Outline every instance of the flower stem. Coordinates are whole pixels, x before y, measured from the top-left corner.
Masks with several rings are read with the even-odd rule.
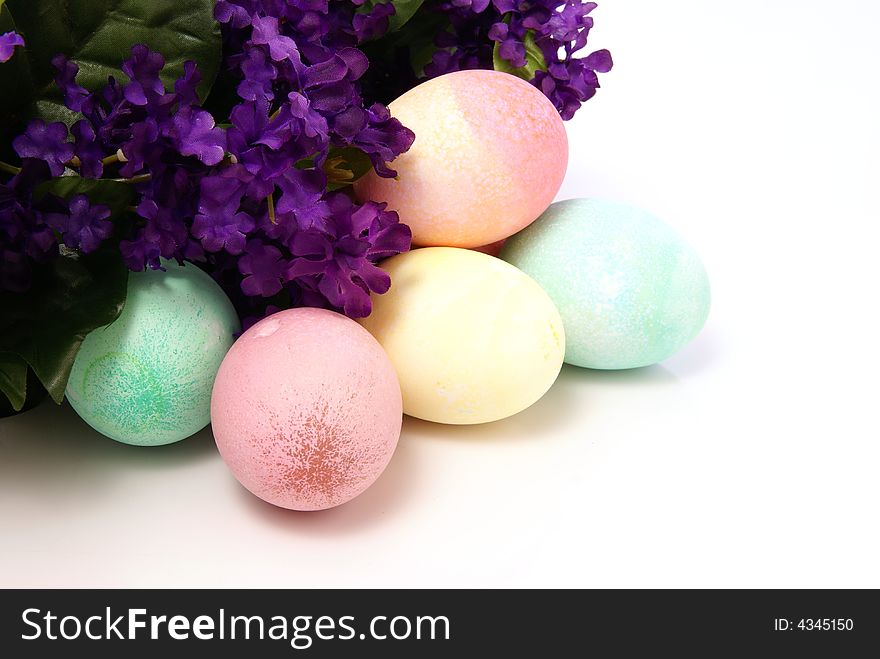
[[[134,184],[151,180],[152,176],[151,173],[144,173],[146,174],[137,175],[133,177],[129,178],[124,178],[102,179],[105,180],[110,180],[116,182]]]
[[[102,164],[105,166],[109,165],[119,161],[118,154],[113,154],[102,159]]]
[[[13,174],[17,174],[21,172],[21,168],[14,166],[4,162],[0,161],[0,171],[2,171]]]
[[[277,223],[275,213],[274,202],[273,195],[271,194],[267,196],[268,212],[270,221],[273,225]]]

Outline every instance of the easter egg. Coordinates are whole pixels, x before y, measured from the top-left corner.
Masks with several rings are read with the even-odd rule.
[[[710,304],[710,288],[705,268],[695,251],[671,228],[649,213],[621,203],[594,199],[575,199],[555,203],[534,223],[506,241],[501,257],[533,277],[553,299],[563,319],[567,341],[565,359],[570,364],[597,369],[624,369],[645,366],[664,360],[682,348],[697,335],[706,321]]]
[[[416,250],[389,258],[381,266],[391,275],[392,287],[388,293],[374,297],[372,314],[360,321],[387,351],[399,375],[405,413],[422,419],[449,424],[472,424],[498,420],[515,414],[537,401],[553,384],[562,366],[565,342],[562,322],[551,300],[532,279],[505,262],[479,252],[455,248],[435,247]]]
[[[355,183],[355,192],[361,200],[386,201],[412,229],[414,244],[424,246],[480,247],[508,237],[536,219],[552,201],[561,186],[568,160],[568,145],[564,125],[552,103],[538,89],[514,75],[488,70],[463,70],[422,82],[389,105],[392,115],[417,135],[411,149],[394,160],[391,166],[398,174],[397,178],[382,178],[372,171]]]
[[[211,277],[191,263],[183,266],[171,261],[163,261],[164,269],[130,273],[125,304],[122,313],[116,321],[87,335],[75,360],[65,394],[74,409],[87,423],[104,435],[127,444],[150,446],[168,444],[188,437],[206,426],[210,419],[210,398],[215,375],[240,326],[235,310],[225,294]]]
[[[304,511],[325,509],[345,503],[368,488],[381,475],[396,448],[402,424],[401,394],[395,370],[376,339],[355,322],[342,315],[322,309],[300,308],[275,313],[254,325],[241,336],[224,359],[217,376],[211,402],[212,429],[222,457],[240,483],[259,498],[280,507]]]

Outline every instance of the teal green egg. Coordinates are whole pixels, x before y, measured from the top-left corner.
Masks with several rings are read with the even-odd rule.
[[[677,352],[697,335],[705,323],[710,308],[710,287],[706,271],[699,257],[677,232],[650,213],[621,203],[596,199],[573,199],[552,204],[536,221],[506,241],[500,257],[522,270],[541,285],[556,305],[562,318],[566,339],[565,362],[594,369],[629,369],[657,363]]]
[[[99,432],[117,441],[132,445],[155,446],[179,441],[199,431],[209,423],[211,391],[218,368],[241,326],[230,301],[214,280],[195,265],[163,261],[164,270],[150,270],[130,274],[125,305],[120,317],[110,325],[94,330],[85,339],[74,363],[66,391],[67,398],[80,417]]]

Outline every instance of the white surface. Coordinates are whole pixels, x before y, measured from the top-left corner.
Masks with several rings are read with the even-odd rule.
[[[68,407],[45,406],[18,418],[0,420],[0,585],[253,586],[641,586],[880,587],[878,518],[880,445],[876,412],[880,369],[877,254],[880,236],[880,107],[877,91],[879,5],[856,1],[674,2],[605,0],[595,12],[594,47],[611,47],[617,64],[597,97],[569,124],[573,157],[561,197],[604,195],[640,204],[668,219],[703,255],[713,282],[714,305],[708,325],[694,344],[662,365],[633,372],[592,372],[566,367],[551,393],[520,416],[488,426],[457,428],[406,420],[399,449],[383,478],[361,498],[336,510],[315,514],[289,513],[259,502],[239,487],[216,454],[208,430],[179,445],[147,450],[118,445],[91,432]]]

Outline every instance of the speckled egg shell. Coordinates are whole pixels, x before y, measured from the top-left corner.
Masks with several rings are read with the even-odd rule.
[[[360,200],[386,201],[412,229],[414,244],[424,246],[480,247],[508,237],[537,218],[552,201],[563,180],[568,160],[568,144],[563,122],[551,102],[535,87],[514,75],[486,70],[467,70],[447,74],[422,83],[389,104],[392,115],[416,133],[413,147],[391,164],[398,173],[398,180],[379,177],[372,171],[357,182],[354,189]]]
[[[75,360],[66,391],[66,397],[77,412],[89,425],[108,437],[127,444],[150,446],[168,444],[188,437],[206,426],[210,419],[210,395],[217,370],[240,327],[237,316],[229,300],[217,284],[197,266],[164,261],[165,271],[151,270],[130,274],[125,305],[120,317],[110,325],[95,330],[86,337]]]
[[[257,323],[241,336],[224,360],[217,375],[211,403],[212,429],[221,455],[239,482],[259,498],[283,508],[305,511],[325,509],[345,503],[364,491],[378,478],[390,460],[399,439],[402,420],[401,393],[395,372],[381,346],[357,323],[337,313],[321,309],[301,308],[279,312]]]
[[[556,304],[564,322],[567,341],[565,361],[578,366],[600,369],[622,369],[646,366],[663,360],[680,350],[699,333],[707,318],[710,305],[710,287],[705,269],[697,254],[675,231],[651,214],[624,204],[596,199],[575,199],[555,203],[534,223],[506,241],[501,257],[529,274],[544,288]]]
[[[449,424],[472,424],[498,420],[516,414],[538,400],[552,385],[561,369],[565,342],[562,322],[552,302],[533,280],[505,262],[482,253],[466,249],[435,247],[423,248],[387,259],[381,266],[391,275],[392,287],[388,293],[374,297],[372,314],[360,321],[384,347],[399,374],[405,413],[422,419]]]

